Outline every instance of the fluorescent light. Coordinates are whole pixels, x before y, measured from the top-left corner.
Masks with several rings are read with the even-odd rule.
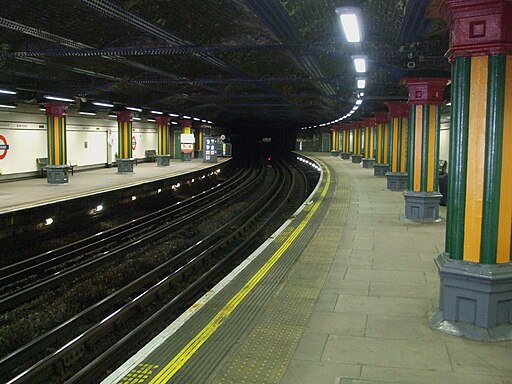
[[[17,94],[17,92],[8,90],[0,89],[0,93],[3,94],[7,94],[12,95]]]
[[[202,121],[200,122],[207,123],[207,121],[203,119],[204,120],[200,120]]]
[[[151,113],[161,115],[164,113],[160,111],[152,110]]]
[[[200,121],[200,119],[199,118],[195,118],[194,116],[193,120],[196,121]]]
[[[213,124],[213,122],[211,121],[207,121],[208,124]]]
[[[364,56],[353,56],[354,65],[357,73],[362,73],[366,72],[366,57]]]
[[[47,218],[45,221],[45,225],[47,225],[47,226],[52,224],[54,222],[53,218]]]
[[[114,107],[114,105],[112,104],[100,102],[93,102],[92,104],[96,106],[105,107]]]
[[[154,119],[148,118],[147,121],[150,122],[156,122],[156,120]]]
[[[336,7],[336,12],[340,17],[341,22],[342,26],[347,42],[361,42],[362,38],[361,27],[360,12],[359,8],[353,7]]]
[[[356,106],[357,105],[361,105],[363,101],[362,99],[359,99],[355,101]]]
[[[364,92],[359,92],[358,97],[362,97],[366,94]]]
[[[172,121],[171,124],[176,125],[178,125],[178,122]]]
[[[140,117],[134,117],[131,119],[138,121],[142,120],[141,119]]]
[[[360,89],[364,89],[366,84],[366,80],[364,79],[357,79],[357,88]]]
[[[91,112],[79,111],[79,114],[82,115],[86,115],[95,116],[96,114],[97,113]]]
[[[17,106],[13,105],[0,104],[1,109],[2,108],[6,108],[15,109],[16,107]]]
[[[447,102],[446,105],[447,106],[451,106],[451,102]]]
[[[141,108],[133,107],[126,107],[127,110],[130,110],[138,112],[142,112],[142,109]]]
[[[49,100],[61,101],[66,102],[74,102],[74,100],[72,99],[60,97],[52,96],[47,96],[49,95],[43,97]]]
[[[191,119],[191,117],[189,116],[184,115],[183,118],[186,119]]]
[[[353,107],[352,110],[353,111],[354,111],[358,110],[359,106],[358,107],[357,105]]]
[[[169,113],[169,116],[174,117],[179,117],[179,114]]]
[[[109,114],[108,117],[115,118],[117,118],[117,115],[115,114]]]

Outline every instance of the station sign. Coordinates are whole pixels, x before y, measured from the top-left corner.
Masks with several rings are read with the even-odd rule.
[[[4,159],[6,156],[9,149],[9,145],[7,142],[6,138],[2,135],[0,135],[0,160]]]

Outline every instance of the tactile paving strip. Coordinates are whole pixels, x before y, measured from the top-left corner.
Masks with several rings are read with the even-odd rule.
[[[290,270],[287,277],[277,289],[248,333],[219,368],[216,376],[207,381],[211,383],[258,383],[262,384],[279,383],[284,375],[287,365],[297,346],[315,306],[322,287],[325,281],[342,234],[339,230],[339,224],[345,220],[348,212],[349,193],[346,183],[333,180],[336,186],[335,193],[331,192],[332,200],[325,203],[329,208],[325,216],[320,215],[321,223],[313,239],[302,250],[302,254]],[[332,223],[337,223],[336,227],[331,227]]]

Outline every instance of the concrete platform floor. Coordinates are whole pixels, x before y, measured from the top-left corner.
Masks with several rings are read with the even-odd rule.
[[[333,205],[333,214],[328,213],[315,237],[318,252],[328,253],[332,261],[315,308],[292,358],[280,383],[342,384],[391,383],[512,384],[512,342],[490,343],[472,341],[432,331],[427,324],[427,315],[438,306],[439,279],[433,259],[444,250],[445,223],[427,224],[410,223],[401,220],[405,206],[403,193],[386,191],[386,179],[373,177],[373,169],[364,169],[358,164],[314,153],[335,172],[337,195],[332,204],[349,204],[343,215]],[[446,218],[446,208],[441,206],[441,217]],[[348,188],[349,193],[338,193],[341,188]],[[322,231],[329,233],[322,241]]]
[[[131,186],[195,171],[203,168],[215,167],[215,164],[203,163],[201,159],[194,159],[189,162],[183,162],[179,160],[171,160],[171,165],[167,167],[158,166],[154,163],[141,163],[134,166],[134,173],[125,174],[119,174],[115,167],[76,172],[72,176],[69,172],[69,183],[57,185],[48,184],[46,178],[37,178],[0,183],[0,214],[11,211],[49,203],[89,194]],[[218,164],[229,159],[227,158],[219,158]]]

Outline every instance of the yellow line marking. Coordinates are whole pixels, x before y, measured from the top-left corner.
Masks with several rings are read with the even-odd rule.
[[[330,186],[331,178],[329,171],[322,162],[327,174],[327,178],[321,194],[307,215],[282,245],[252,278],[247,282],[200,332],[148,383],[151,384],[163,384],[168,382],[224,322],[244,299],[255,287],[276,263],[299,235],[315,213],[325,197]]]

